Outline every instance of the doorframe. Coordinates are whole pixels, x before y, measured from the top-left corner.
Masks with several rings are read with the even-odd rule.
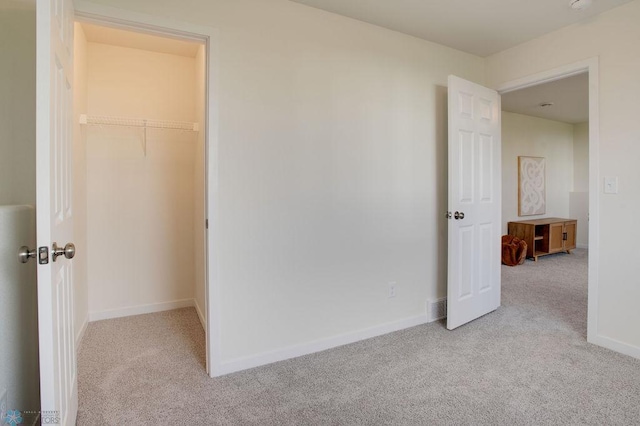
[[[218,49],[219,31],[215,28],[193,24],[166,18],[100,5],[83,0],[75,0],[75,21],[84,22],[182,40],[204,43],[206,56],[205,131],[205,218],[208,223],[205,236],[207,252],[205,256],[205,302],[206,368],[210,378],[223,375],[221,367],[219,304],[220,287],[218,277],[217,234],[219,196],[218,185],[218,151],[219,111],[217,95],[218,89],[218,73],[219,56]]]
[[[621,352],[621,350],[611,347],[610,343],[604,341],[598,334],[598,289],[600,237],[599,190],[600,175],[599,142],[599,57],[593,57],[588,59],[548,70],[501,84],[496,89],[501,95],[510,92],[558,80],[587,72],[589,84],[589,206],[588,210],[589,218],[588,290],[587,341],[602,346]]]

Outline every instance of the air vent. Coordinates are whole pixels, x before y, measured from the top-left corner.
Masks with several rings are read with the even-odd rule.
[[[427,300],[427,322],[433,322],[447,317],[447,299],[445,298],[434,300]]]

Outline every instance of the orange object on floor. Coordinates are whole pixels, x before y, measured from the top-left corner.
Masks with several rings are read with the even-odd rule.
[[[502,263],[508,266],[516,266],[524,263],[527,251],[527,243],[523,240],[511,235],[504,235],[502,238]]]

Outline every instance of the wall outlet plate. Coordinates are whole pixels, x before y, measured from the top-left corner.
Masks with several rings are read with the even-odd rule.
[[[6,425],[7,409],[7,390],[5,389],[0,392],[0,425]]]

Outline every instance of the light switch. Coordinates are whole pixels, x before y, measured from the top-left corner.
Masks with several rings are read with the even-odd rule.
[[[604,180],[604,193],[607,194],[617,194],[618,192],[618,177],[605,177]]]

